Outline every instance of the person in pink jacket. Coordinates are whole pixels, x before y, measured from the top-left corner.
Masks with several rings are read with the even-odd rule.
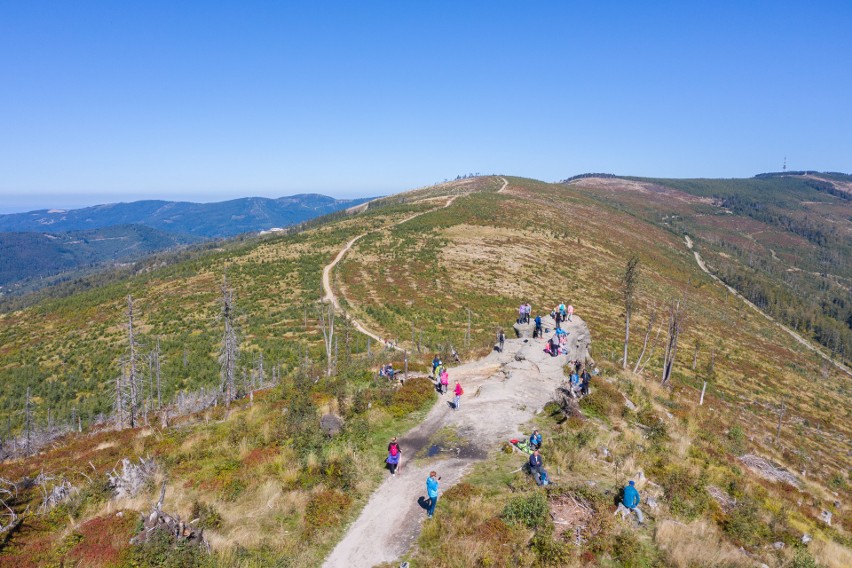
[[[459,382],[457,380],[454,390],[455,397],[454,402],[454,409],[458,411],[460,404],[460,398],[464,392]]]
[[[567,321],[571,322],[574,311],[574,309],[573,305],[569,304],[567,308]]]
[[[448,385],[449,381],[448,372],[445,367],[440,374],[440,378],[441,392],[443,396],[448,390]]]

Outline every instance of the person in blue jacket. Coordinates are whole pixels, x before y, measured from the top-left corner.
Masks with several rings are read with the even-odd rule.
[[[427,494],[429,498],[428,514],[428,518],[432,518],[434,513],[438,498],[439,477],[437,477],[436,471],[431,471],[426,482]]]
[[[542,442],[542,436],[536,428],[533,432],[529,440],[530,447],[534,450],[540,449]]]
[[[639,494],[635,487],[635,482],[631,479],[626,487],[624,487],[622,499],[617,511],[622,511],[622,518],[630,512],[634,512],[638,519],[639,524],[642,524],[644,520],[642,512],[638,507],[640,500]]]

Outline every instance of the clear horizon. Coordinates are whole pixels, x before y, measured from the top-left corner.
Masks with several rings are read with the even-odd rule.
[[[7,3],[0,8],[0,49],[0,70],[9,87],[0,91],[0,213],[143,199],[218,201],[240,197],[320,193],[341,198],[395,193],[471,172],[498,172],[552,181],[588,171],[652,177],[749,177],[762,172],[787,170],[852,171],[852,76],[842,70],[852,51],[852,5],[847,2],[667,3],[542,3],[531,6],[499,0],[493,2],[404,4],[382,1],[365,5],[331,1],[320,4],[107,3]]]

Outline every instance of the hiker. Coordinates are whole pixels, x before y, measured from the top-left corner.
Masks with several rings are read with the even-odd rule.
[[[623,518],[631,512],[635,512],[638,519],[639,524],[642,524],[644,520],[642,512],[638,507],[640,500],[639,494],[635,487],[635,482],[631,479],[623,490],[622,500],[619,504],[616,513],[621,512],[622,518]]]
[[[497,335],[498,351],[502,353],[504,348],[505,336],[505,334],[502,328],[499,330]]]
[[[455,363],[460,363],[460,357],[457,351],[454,347],[451,346],[451,354]]]
[[[524,322],[525,306],[522,302],[518,309],[518,314],[517,323],[519,324],[523,324]]]
[[[557,331],[558,330],[561,329],[562,318],[562,314],[558,311],[555,311],[554,314],[555,327]]]
[[[448,387],[449,380],[448,373],[445,367],[440,374],[440,386],[442,395],[446,394]]]
[[[426,481],[427,493],[429,499],[428,512],[428,518],[432,518],[433,516],[438,498],[439,481],[441,478],[437,476],[436,471],[431,471]]]
[[[441,361],[437,353],[435,355],[432,361],[432,372],[434,377],[437,377],[436,370],[440,365]]]
[[[542,458],[538,449],[536,449],[530,457],[529,462],[530,470],[535,480],[537,485],[542,485]]]
[[[560,314],[562,316],[562,320],[564,321],[566,316],[566,307],[564,303],[565,302],[561,302],[557,308],[557,310]]]
[[[572,316],[574,312],[574,308],[573,305],[569,304],[566,311],[567,313],[567,321],[571,322],[572,320]]]
[[[550,348],[550,352],[551,357],[555,357],[559,355],[559,342],[555,333],[550,339],[548,344]]]
[[[525,305],[525,319],[524,323],[528,323],[530,322],[531,310],[531,306],[528,301]]]
[[[542,338],[543,334],[542,320],[541,315],[537,315],[535,319],[535,328],[533,334],[533,338]]]
[[[392,363],[388,363],[385,368],[385,375],[388,379],[392,381],[394,379],[395,373]]]
[[[591,377],[587,369],[584,369],[581,375],[581,392],[583,396],[589,395],[589,388]]]
[[[396,438],[394,437],[388,447],[388,454],[386,461],[390,470],[392,476],[396,476],[396,471],[400,461],[401,457],[401,452],[397,443],[396,442]]]
[[[454,396],[455,394],[454,403],[454,409],[458,411],[460,404],[460,398],[464,393],[463,389],[457,380],[454,390]]]
[[[542,444],[542,437],[538,430],[535,429],[530,437],[529,442],[530,447],[535,450],[539,450]]]

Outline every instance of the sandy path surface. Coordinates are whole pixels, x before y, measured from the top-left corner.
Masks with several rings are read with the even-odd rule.
[[[764,312],[758,307],[746,298],[740,294],[737,290],[723,282],[720,278],[710,272],[699,253],[693,249],[693,243],[689,235],[684,236],[687,248],[693,252],[696,262],[701,269],[714,280],[722,285],[732,294],[765,318],[777,325],[802,345],[813,352],[819,354],[822,358],[831,363],[840,370],[852,376],[852,370],[843,364],[833,359],[827,354],[793,330]]]
[[[441,494],[462,479],[470,466],[498,449],[504,441],[527,434],[518,428],[532,419],[552,397],[554,389],[564,382],[563,365],[569,360],[585,357],[588,352],[589,333],[585,323],[576,315],[562,326],[569,332],[570,353],[553,358],[543,352],[545,339],[507,339],[503,353],[493,352],[483,359],[450,369],[450,389],[458,379],[464,390],[459,411],[450,408],[451,394],[443,395],[423,421],[400,439],[403,459],[402,470],[394,477],[389,476],[373,494],[359,516],[348,529],[346,534],[324,563],[325,568],[349,568],[370,567],[397,559],[407,551],[415,540],[426,517],[423,501],[426,497],[425,484],[429,471],[434,469],[441,476],[440,489]],[[453,428],[464,441],[456,448],[444,448],[433,457],[420,457],[410,462],[412,455],[432,447],[432,437],[443,428]],[[544,327],[554,328],[552,320],[547,316]]]

